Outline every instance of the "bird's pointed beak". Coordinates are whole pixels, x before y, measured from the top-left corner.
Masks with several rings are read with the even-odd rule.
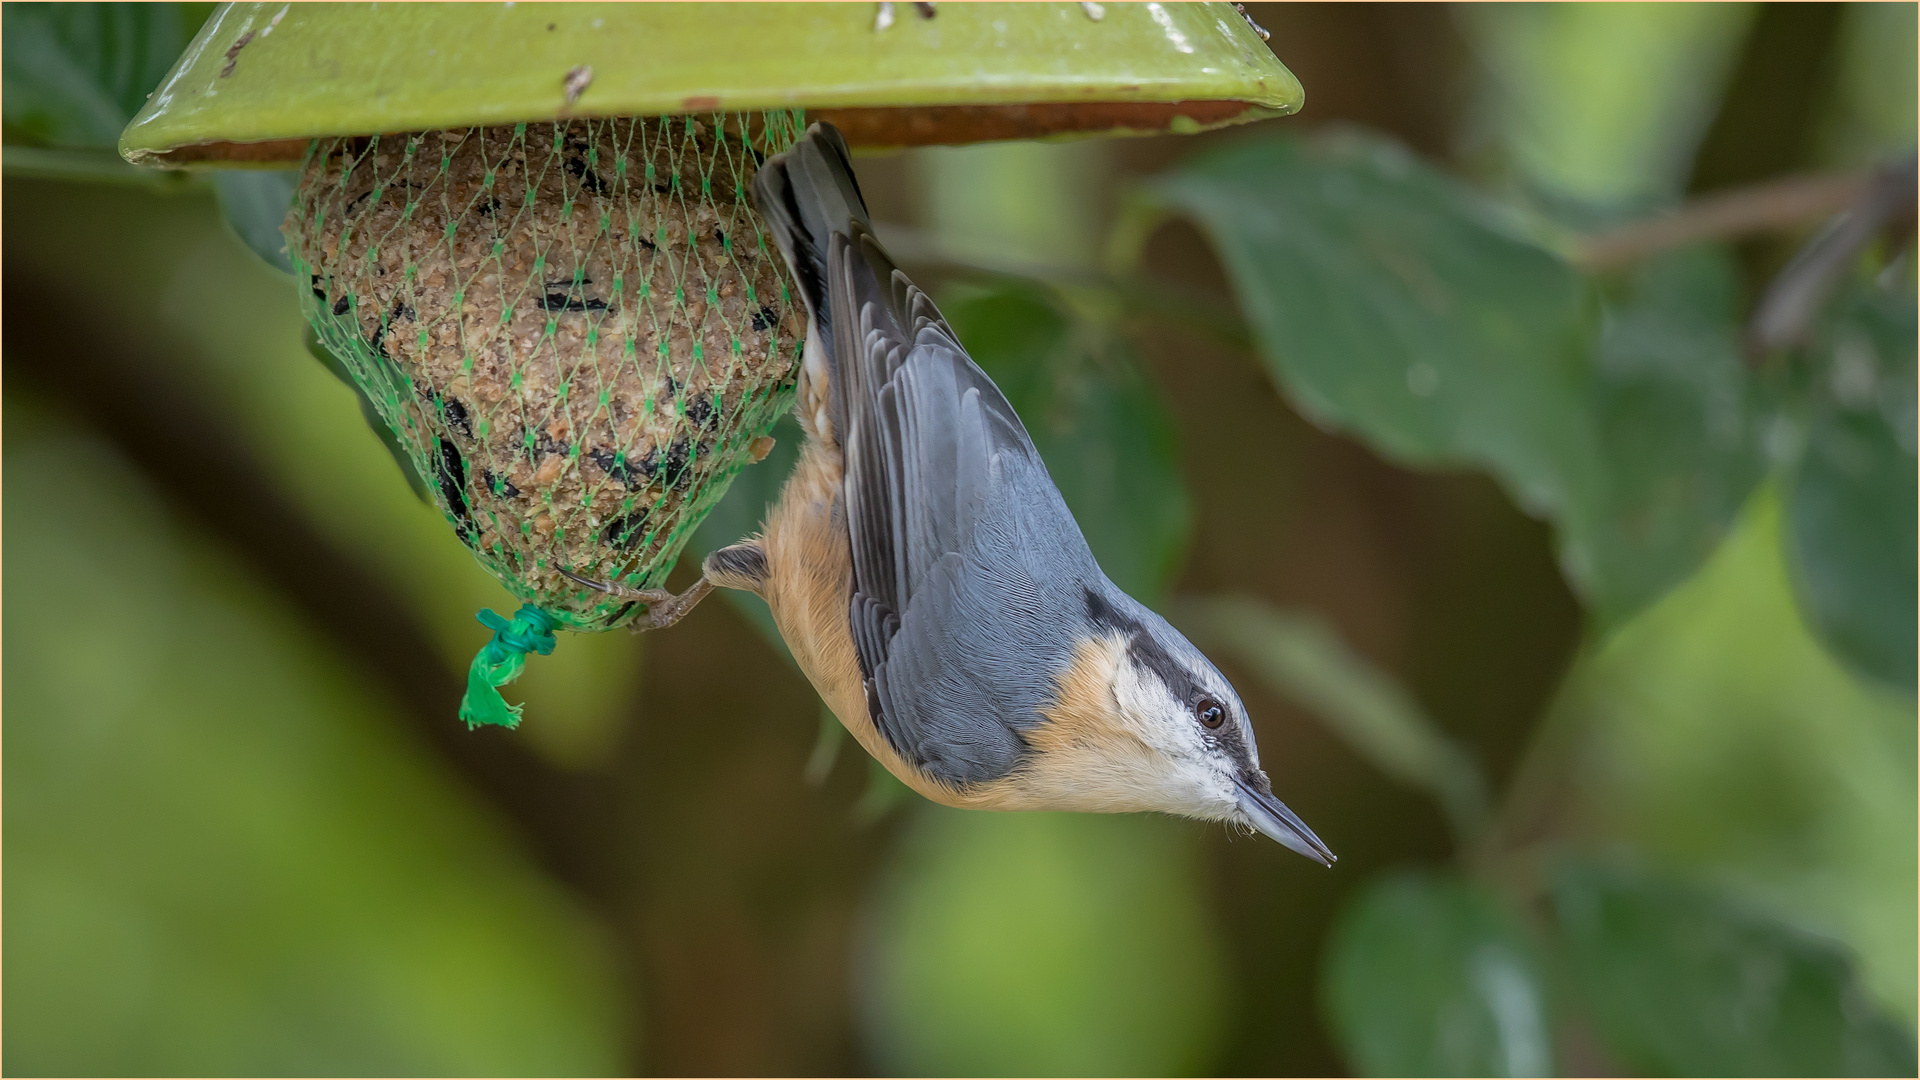
[[[1265,783],[1257,785],[1236,776],[1235,781],[1238,791],[1238,804],[1242,813],[1258,831],[1293,851],[1330,867],[1337,859],[1330,850],[1297,815],[1270,793]]]

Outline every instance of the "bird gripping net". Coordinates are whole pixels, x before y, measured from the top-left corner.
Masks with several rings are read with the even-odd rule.
[[[497,633],[476,659],[461,715],[469,724],[518,722],[495,688],[518,674],[527,651],[551,652],[554,628],[596,632],[625,624],[645,608],[618,590],[660,588],[692,532],[741,468],[765,455],[773,422],[791,406],[805,323],[780,260],[746,196],[753,170],[801,133],[798,112],[555,121],[313,141],[284,231],[310,326],[385,424],[463,543],[524,605],[511,621],[487,611],[481,619]]]

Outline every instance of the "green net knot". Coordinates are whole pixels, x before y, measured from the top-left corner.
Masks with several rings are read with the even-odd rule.
[[[514,681],[523,672],[527,653],[550,654],[557,645],[553,630],[558,625],[551,615],[527,602],[509,620],[491,609],[484,609],[476,615],[479,622],[494,631],[494,637],[479,650],[470,667],[468,686],[458,713],[470,730],[482,724],[516,728],[521,720],[521,706],[508,704],[496,688]]]

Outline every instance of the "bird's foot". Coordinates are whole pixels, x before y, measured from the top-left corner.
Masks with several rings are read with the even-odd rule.
[[[704,576],[684,592],[676,594],[664,589],[632,589],[616,584],[589,580],[562,569],[560,573],[577,583],[604,593],[615,598],[638,602],[646,606],[646,613],[629,624],[629,629],[635,633],[666,628],[676,623],[712,591],[713,585]]]

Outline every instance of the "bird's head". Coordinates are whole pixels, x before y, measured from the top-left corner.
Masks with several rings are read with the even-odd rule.
[[[1275,797],[1262,769],[1248,713],[1230,683],[1208,659],[1165,620],[1110,586],[1087,591],[1087,621],[1067,666],[1056,679],[1056,693],[1041,725],[1023,733],[1031,751],[1015,783],[1054,808],[1102,811],[1157,811],[1249,827],[1309,858],[1331,866],[1335,856],[1296,815]]]

